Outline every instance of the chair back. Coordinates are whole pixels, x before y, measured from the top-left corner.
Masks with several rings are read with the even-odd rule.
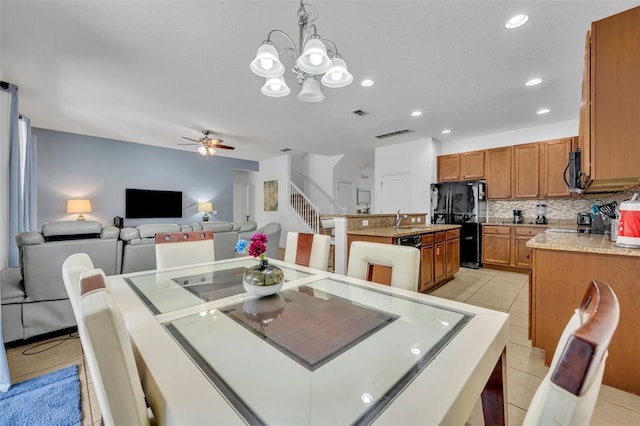
[[[331,238],[327,235],[294,232],[288,232],[284,257],[284,261],[327,271],[329,263],[330,243]]]
[[[566,326],[557,345],[549,371],[536,392],[531,402],[524,421],[524,425],[542,425],[546,424],[573,425],[589,424],[598,397],[606,362],[608,346],[618,324],[620,312],[618,300],[612,288],[607,284],[593,280],[590,284],[580,304]]]
[[[414,291],[418,290],[420,259],[420,252],[417,248],[405,246],[359,241],[354,241],[350,247],[347,271],[347,276],[353,277]]]
[[[213,231],[206,231],[187,231],[171,233],[157,233],[155,237],[155,243],[156,267],[160,269],[183,266],[214,261],[215,257],[213,238]]]
[[[85,253],[76,253],[69,256],[62,264],[62,276],[63,282],[71,303],[73,312],[76,320],[76,324],[80,325],[80,312],[79,308],[80,286],[80,275],[84,272],[94,269],[94,265],[90,257]]]
[[[80,307],[82,327],[79,327],[81,342],[89,367],[101,412],[103,421],[106,426],[115,425],[148,425],[150,422],[130,340],[122,314],[112,299],[111,295],[105,286],[106,279],[103,274],[85,275],[80,282]]]

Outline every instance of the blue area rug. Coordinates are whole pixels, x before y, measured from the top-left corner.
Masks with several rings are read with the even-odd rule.
[[[10,425],[14,426],[21,425],[54,425],[58,426],[67,425],[81,425],[82,421],[81,411],[80,388],[77,365],[74,365],[13,385],[8,392],[0,393],[0,426]]]

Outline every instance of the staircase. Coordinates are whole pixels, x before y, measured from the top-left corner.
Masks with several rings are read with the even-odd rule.
[[[320,215],[318,207],[313,204],[307,197],[293,182],[289,181],[289,188],[288,195],[291,207],[297,214],[309,227],[313,233],[320,233]]]

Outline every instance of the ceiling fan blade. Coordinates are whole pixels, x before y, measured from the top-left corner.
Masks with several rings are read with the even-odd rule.
[[[179,143],[176,145],[187,145],[191,146],[196,145],[201,145],[197,143]]]
[[[235,147],[230,146],[226,145],[219,144],[215,144],[214,147],[214,148],[218,149],[216,148],[224,149],[235,150]]]
[[[189,140],[200,143],[202,141],[186,137],[183,137],[181,138]]]

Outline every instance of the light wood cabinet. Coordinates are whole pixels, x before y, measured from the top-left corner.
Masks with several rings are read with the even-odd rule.
[[[640,158],[640,145],[637,138],[640,133],[640,66],[640,6],[592,23],[589,42],[589,34],[587,40],[580,123],[581,168],[591,182],[589,189],[593,191],[612,189],[619,189],[636,185],[640,182],[640,170],[637,159]]]
[[[511,146],[492,149],[486,151],[486,162],[485,171],[487,183],[487,199],[510,199],[512,196],[512,177],[513,147]]]
[[[514,268],[524,268],[528,269],[530,266],[530,250],[525,243],[539,233],[544,231],[546,227],[539,227],[487,225],[483,227],[483,264],[488,267],[495,266]]]
[[[572,193],[569,190],[565,181],[564,174],[568,161],[569,153],[577,147],[577,138],[565,138],[555,140],[547,141],[541,144],[541,160],[540,193],[542,198],[556,198],[571,197]]]
[[[610,285],[616,294],[620,305],[620,319],[608,349],[609,355],[604,373],[603,383],[624,391],[640,395],[640,340],[638,336],[638,324],[640,324],[639,293],[637,279],[640,274],[640,263],[636,256],[623,256],[555,250],[534,249],[532,255],[532,278],[529,285],[530,301],[530,323],[532,346],[544,350],[545,364],[549,365],[554,355],[557,343],[565,326],[578,305],[591,280],[597,279]]]
[[[540,194],[539,190],[540,172],[540,143],[531,143],[514,146],[514,198],[539,198]]]
[[[462,180],[469,180],[484,179],[485,175],[485,151],[474,151],[470,152],[465,152],[460,154],[461,158],[460,160],[461,164],[461,176]]]
[[[434,279],[436,283],[443,282],[446,278],[446,241],[434,243]]]
[[[434,273],[434,234],[424,234],[422,237],[421,258],[419,291],[424,293],[436,285]]]
[[[453,154],[449,155],[437,156],[437,178],[439,182],[454,181],[460,180],[461,176],[461,167],[460,154]]]
[[[482,229],[483,234],[482,239],[482,260],[483,264],[506,265],[510,265],[511,255],[511,242],[510,227],[504,226],[483,226]]]

